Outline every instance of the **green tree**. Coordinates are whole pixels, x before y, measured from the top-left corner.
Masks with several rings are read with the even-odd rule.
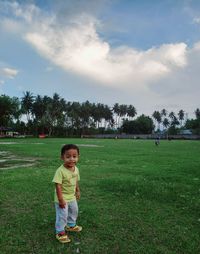
[[[185,112],[182,110],[181,109],[178,113],[178,115],[180,122],[181,127],[185,116]]]
[[[68,114],[70,122],[70,125],[71,131],[73,135],[78,133],[79,129],[80,131],[81,120],[80,118],[81,106],[79,102],[72,102],[69,108]]]
[[[169,120],[167,119],[169,118],[164,118],[163,122],[162,122],[165,129],[167,129],[167,128],[170,124]]]
[[[126,116],[127,114],[127,105],[123,104],[119,105],[119,115],[121,118]]]
[[[120,111],[120,107],[118,103],[115,103],[112,109],[115,115],[115,125],[117,129],[119,126],[119,119]]]
[[[105,129],[107,129],[107,127],[113,127],[114,125],[114,121],[112,113],[112,111],[108,105],[104,105],[103,112],[103,117],[105,120]]]
[[[27,122],[31,120],[32,107],[33,107],[34,98],[33,94],[29,91],[25,91],[27,92],[23,93],[23,98],[22,96],[21,103],[22,113],[26,114],[27,120]]]
[[[63,127],[64,123],[64,117],[65,103],[64,99],[63,99],[56,93],[54,93],[52,98],[50,99],[48,104],[47,105],[46,118],[47,116],[48,122],[49,136],[51,136],[54,132],[55,128],[62,125]]]
[[[167,110],[166,109],[162,109],[160,113],[161,115],[161,117],[166,117],[167,115]]]
[[[161,113],[158,111],[154,111],[152,115],[152,116],[158,124],[157,130],[160,130],[160,123],[162,122]]]
[[[18,119],[21,113],[20,107],[20,103],[18,98],[14,97],[11,98],[11,97],[5,95],[1,95],[0,98],[0,126],[5,126],[7,127],[13,120]]]
[[[200,109],[198,107],[195,111],[195,113],[196,119],[200,119]]]
[[[135,120],[130,121],[126,120],[123,123],[122,127],[122,131],[128,134],[151,134],[154,128],[153,120],[148,116],[146,116],[143,114],[140,116]]]
[[[188,129],[192,130],[193,134],[195,134],[200,135],[200,110],[197,108],[195,111],[195,115],[196,119],[188,119],[185,124],[185,128]]]
[[[127,114],[129,118],[131,118],[136,117],[134,116],[138,113],[137,112],[134,106],[133,105],[129,105],[128,107],[127,105]]]
[[[173,111],[169,113],[169,116],[171,120],[171,126],[177,127],[175,126],[179,125],[179,123],[178,119]]]
[[[175,113],[173,111],[169,113],[169,117],[171,120],[172,122],[175,117]]]
[[[80,127],[79,127],[81,131],[80,135],[81,133],[82,135],[84,130],[85,132],[90,126],[92,122],[92,117],[91,119],[92,113],[91,111],[92,107],[89,101],[87,99],[87,101],[81,104],[80,107],[80,116],[79,114],[80,120]]]
[[[170,126],[168,130],[168,134],[175,135],[179,134],[178,133],[178,130],[176,126],[180,124],[178,120],[178,119],[174,113],[175,112],[170,112],[169,116],[171,119],[171,121]]]

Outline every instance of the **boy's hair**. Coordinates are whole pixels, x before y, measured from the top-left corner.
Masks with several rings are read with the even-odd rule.
[[[77,150],[79,156],[79,150],[78,146],[77,146],[74,144],[65,144],[61,149],[61,156],[63,156],[65,152],[71,149],[73,149]]]

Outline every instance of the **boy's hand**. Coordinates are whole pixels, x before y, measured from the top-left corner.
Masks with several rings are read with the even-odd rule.
[[[59,207],[63,209],[63,207],[64,209],[67,203],[63,200],[61,201],[59,201]]]
[[[76,191],[75,195],[77,200],[81,199],[80,198],[80,191]]]

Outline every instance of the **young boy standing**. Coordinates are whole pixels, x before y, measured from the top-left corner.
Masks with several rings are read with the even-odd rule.
[[[79,179],[80,181],[79,171],[75,164],[78,162],[79,156],[79,149],[76,145],[72,144],[67,144],[62,147],[61,152],[61,158],[64,163],[57,170],[54,176],[53,181],[55,184],[55,195],[54,197],[56,213],[56,221],[55,225],[56,235],[56,239],[62,243],[66,243],[71,241],[66,233],[66,231],[80,232],[82,229],[82,227],[75,224],[78,216],[78,209],[77,200],[80,199],[80,191],[78,183]]]

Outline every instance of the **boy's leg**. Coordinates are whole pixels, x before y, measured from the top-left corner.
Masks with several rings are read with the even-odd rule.
[[[65,208],[61,208],[60,209],[59,204],[55,203],[56,215],[56,221],[55,225],[56,235],[56,239],[58,239],[58,241],[62,243],[66,243],[70,242],[70,240],[65,232],[65,227],[67,223],[68,211],[68,205],[65,206]]]
[[[75,200],[68,203],[68,210],[67,225],[71,227],[72,227],[76,225],[76,221],[78,216],[78,208],[77,201]]]
[[[56,215],[56,221],[55,226],[56,234],[58,234],[64,232],[66,231],[64,229],[67,223],[68,211],[68,205],[65,206],[65,208],[60,208],[58,203],[55,203]]]
[[[78,232],[82,230],[82,227],[76,225],[76,221],[78,216],[78,208],[77,201],[75,200],[68,203],[68,212],[67,225],[66,230],[69,231],[74,231]]]

